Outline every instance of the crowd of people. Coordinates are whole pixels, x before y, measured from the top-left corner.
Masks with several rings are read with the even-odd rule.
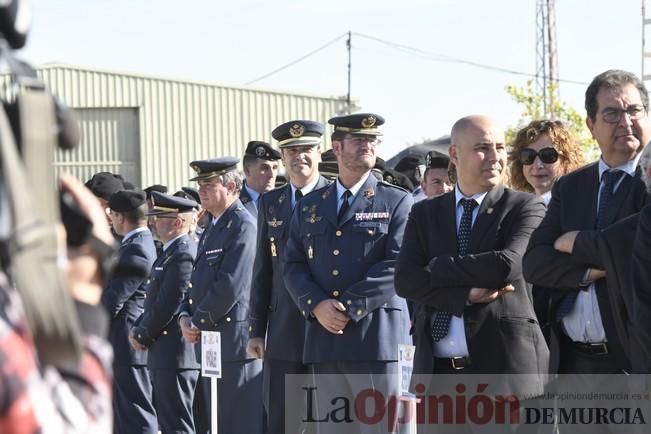
[[[344,390],[353,395],[369,385],[381,386],[388,397],[402,394],[393,379],[398,372],[399,345],[415,344],[414,374],[428,376],[420,395],[437,388],[437,375],[526,374],[521,381],[509,381],[506,392],[530,398],[545,393],[547,374],[651,374],[651,266],[651,205],[651,155],[647,89],[636,75],[611,69],[595,77],[585,93],[586,123],[601,152],[599,160],[589,163],[566,125],[556,120],[534,120],[518,131],[512,144],[505,143],[504,132],[490,116],[469,114],[452,125],[449,154],[433,151],[422,157],[408,157],[391,170],[376,154],[385,120],[376,113],[358,113],[330,118],[332,150],[321,153],[326,126],[311,120],[290,120],[271,131],[276,145],[254,140],[245,146],[240,172],[238,155],[189,162],[198,188],[187,186],[172,194],[162,183],[140,190],[115,173],[97,173],[82,187],[66,176],[62,181],[80,197],[98,228],[109,227],[119,247],[113,272],[104,281],[103,292],[84,304],[103,306],[109,319],[108,341],[113,348],[112,379],[113,432],[120,433],[209,433],[212,404],[217,406],[219,433],[386,432],[386,427],[351,420],[344,429],[328,418],[333,395]],[[29,401],[31,383],[12,357],[12,338],[17,332],[28,346],[29,335],[6,309],[0,323],[0,400],[0,432],[38,432],[43,423],[32,405],[33,424],[21,431],[6,429],[23,400]],[[89,397],[107,403],[109,374],[105,358],[95,357],[96,366],[81,392],[89,432],[108,432],[109,410]],[[210,379],[200,376],[202,331],[220,331],[222,376],[218,382],[218,403],[211,403]],[[295,396],[285,383],[290,375],[309,377],[314,397]],[[2,276],[3,297],[13,300],[10,282]],[[419,424],[421,432],[440,432],[441,426]],[[101,331],[93,328],[91,343],[100,341]],[[29,367],[36,369],[38,357],[31,353]],[[276,179],[281,162],[286,179]],[[302,417],[290,417],[294,403]],[[454,432],[474,432],[462,424]],[[101,269],[101,253],[93,255]]]

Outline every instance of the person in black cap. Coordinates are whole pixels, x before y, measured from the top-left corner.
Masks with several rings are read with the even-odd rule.
[[[422,175],[424,171],[424,160],[421,156],[413,155],[408,155],[399,161],[393,169],[405,175],[413,186],[420,186],[422,179]]]
[[[421,185],[423,192],[427,198],[437,197],[450,191],[453,189],[453,185],[448,176],[448,171],[450,162],[449,157],[445,154],[435,150],[431,150],[426,156],[425,161],[425,171]]]
[[[246,344],[249,338],[249,306],[252,270],[255,257],[256,235],[256,222],[238,198],[243,182],[241,173],[237,170],[238,158],[224,157],[208,160],[194,161],[190,164],[197,174],[191,181],[198,181],[201,204],[213,217],[211,224],[206,228],[199,243],[189,289],[180,308],[179,321],[184,338],[195,345],[197,360],[201,357],[200,331],[219,331],[221,335],[222,377],[218,383],[218,432],[233,434],[263,433],[263,412],[261,399],[262,381],[262,361],[246,356]],[[197,387],[198,410],[195,419],[197,432],[206,433],[210,427],[210,379],[202,376]]]
[[[277,151],[268,143],[260,141],[250,141],[247,145],[243,160],[243,168],[246,179],[243,186],[240,198],[245,207],[255,217],[257,217],[258,202],[261,194],[271,190],[275,187],[275,182],[278,169],[278,161],[281,157],[280,153]]]
[[[86,182],[85,186],[90,189],[93,194],[100,200],[101,205],[105,208],[107,207],[109,198],[116,192],[124,190],[123,182],[119,179],[109,172],[98,172],[92,176],[92,178]]]
[[[152,197],[152,192],[156,191],[162,193],[167,193],[168,187],[160,184],[155,184],[148,187],[143,190],[146,194],[146,200],[149,210],[151,210],[153,206]],[[157,252],[157,256],[160,256],[162,249],[162,243],[157,237],[154,230],[153,221],[150,217],[148,220],[148,226],[150,230],[154,236],[154,241],[156,248]]]
[[[258,230],[256,259],[254,264],[251,297],[251,331],[247,349],[250,355],[264,360],[263,402],[267,411],[268,433],[273,434],[296,433],[300,431],[300,421],[293,418],[285,420],[285,374],[307,374],[307,367],[303,363],[304,319],[289,295],[284,285],[282,260],[290,220],[294,209],[299,206],[301,198],[316,189],[326,186],[328,182],[317,170],[321,155],[320,148],[324,131],[323,125],[315,121],[297,120],[282,124],[273,130],[272,135],[278,142],[289,183],[262,195],[258,212]]]
[[[152,221],[155,234],[160,241],[164,243],[162,253],[154,263],[150,278],[151,284],[148,291],[143,313],[136,321],[129,336],[133,348],[137,350],[148,350],[148,367],[151,376],[154,400],[160,431],[164,433],[185,433],[190,434],[195,432],[192,410],[192,405],[200,366],[196,359],[193,345],[183,338],[177,322],[177,311],[190,282],[194,257],[196,253],[196,243],[188,234],[197,203],[190,199],[164,194],[154,190],[151,195],[153,205],[148,214]]]
[[[398,371],[398,345],[411,343],[408,333],[409,319],[405,300],[396,295],[393,282],[393,270],[410,208],[413,202],[411,195],[404,190],[379,180],[370,173],[376,162],[376,154],[383,118],[370,112],[332,118],[328,122],[333,125],[332,146],[338,162],[339,174],[335,182],[304,197],[293,214],[284,255],[284,281],[288,291],[306,320],[303,361],[309,365],[316,381],[310,421],[318,423],[327,419],[332,397],[354,395],[364,388],[379,390],[385,397],[397,394],[397,384],[392,380]],[[353,432],[378,432],[379,425],[350,425]],[[325,423],[317,428],[333,428]]]
[[[112,319],[110,338],[114,352],[113,367],[114,371],[113,396],[115,420],[115,432],[157,433],[156,413],[152,401],[152,388],[149,373],[147,369],[147,352],[136,351],[130,344],[128,337],[136,319],[141,315],[149,282],[147,278],[156,259],[156,252],[152,235],[147,227],[147,212],[146,195],[145,191],[123,190],[112,195],[108,202],[112,227],[117,234],[123,237],[118,254],[118,268],[125,271],[113,275],[108,282],[100,300]]]

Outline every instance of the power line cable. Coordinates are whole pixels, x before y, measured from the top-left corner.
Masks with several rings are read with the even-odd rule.
[[[254,83],[262,80],[278,73],[308,58],[321,51],[343,38],[348,36],[348,31],[316,49],[308,53],[289,63],[278,68],[255,79],[245,83],[245,85],[250,85]]]
[[[424,59],[442,62],[447,62],[463,64],[483,69],[514,75],[536,78],[535,74],[489,65],[435,53],[402,44],[396,43],[372,36],[360,33],[354,32],[353,35],[380,43],[410,54],[415,54]],[[587,85],[590,83],[560,78],[556,81],[570,84]]]

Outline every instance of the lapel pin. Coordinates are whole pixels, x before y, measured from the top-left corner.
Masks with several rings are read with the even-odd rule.
[[[486,213],[488,214],[492,214],[493,212],[493,208],[487,208]]]

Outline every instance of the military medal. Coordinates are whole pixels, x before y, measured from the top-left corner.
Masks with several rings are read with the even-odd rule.
[[[270,240],[270,249],[272,257],[277,257],[277,251],[275,243],[273,236]]]

